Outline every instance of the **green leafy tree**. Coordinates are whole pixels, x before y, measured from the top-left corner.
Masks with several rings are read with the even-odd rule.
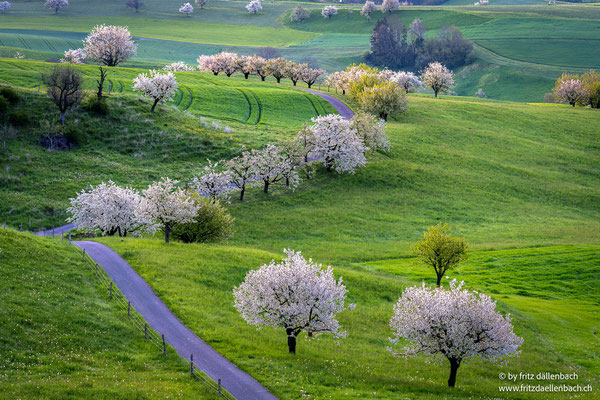
[[[459,263],[467,258],[467,252],[468,244],[463,238],[457,237],[452,237],[450,233],[450,227],[446,224],[439,223],[437,225],[429,227],[421,239],[416,244],[412,246],[412,249],[424,265],[433,267],[437,277],[437,286],[440,286],[442,278],[448,270],[455,268]]]
[[[214,242],[226,240],[233,236],[234,230],[234,220],[219,203],[218,201],[213,202],[206,198],[201,196],[196,192],[190,193],[190,197],[198,208],[198,211],[192,222],[178,224],[173,228],[172,233],[173,237],[186,243],[199,242]]]

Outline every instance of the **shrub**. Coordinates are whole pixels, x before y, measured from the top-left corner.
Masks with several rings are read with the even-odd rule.
[[[214,242],[228,239],[233,236],[234,230],[233,231],[234,220],[218,202],[212,202],[208,199],[201,196],[194,192],[191,196],[193,200],[199,208],[199,210],[193,222],[190,223],[178,224],[173,228],[171,233],[173,237],[186,243],[199,242]]]
[[[290,16],[290,21],[293,22],[301,22],[305,20],[310,18],[310,11],[304,9],[301,5],[297,5],[293,10]]]
[[[30,122],[30,118],[29,113],[23,110],[13,110],[13,111],[9,113],[8,118],[11,124],[18,127],[22,127],[28,125]]]
[[[91,113],[99,115],[107,115],[110,110],[109,106],[104,98],[99,98],[95,96],[93,97],[88,97],[84,103],[83,106],[84,109]]]
[[[0,114],[2,114],[6,113],[7,110],[9,105],[8,101],[2,96],[0,96]]]
[[[82,130],[78,128],[75,124],[70,123],[65,126],[64,130],[64,136],[66,137],[67,141],[71,147],[75,146],[80,146],[86,144],[88,138],[86,133]]]
[[[0,96],[4,97],[7,101],[13,104],[17,103],[20,99],[20,97],[15,89],[8,87],[1,87],[0,90]]]

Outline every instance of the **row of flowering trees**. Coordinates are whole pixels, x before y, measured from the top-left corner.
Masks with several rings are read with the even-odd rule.
[[[239,191],[241,201],[243,201],[246,190],[254,185],[261,185],[265,194],[273,184],[281,184],[293,190],[300,182],[298,168],[303,167],[306,177],[310,179],[310,165],[317,163],[323,163],[328,171],[352,173],[366,164],[366,151],[389,150],[389,141],[385,132],[385,124],[370,115],[358,114],[351,121],[336,115],[328,115],[313,119],[314,124],[302,129],[295,140],[281,145],[270,144],[259,150],[243,151],[238,157],[213,163],[209,161],[208,165],[186,185],[187,189],[176,186],[177,182],[167,178],[152,184],[140,193],[128,187],[120,187],[111,182],[98,185],[80,193],[71,200],[71,206],[68,210],[72,215],[70,220],[83,230],[101,230],[103,234],[124,236],[135,231],[155,232],[161,229],[165,234],[165,241],[169,241],[171,231],[178,225],[190,223],[196,217],[201,206],[193,197],[199,195],[212,204],[218,204],[219,198],[227,201],[233,191]]]
[[[577,105],[586,106],[588,105],[593,108],[600,108],[600,73],[590,70],[580,76],[576,74],[563,73],[561,77],[557,79],[553,92],[556,99],[569,104],[574,107]]]
[[[300,182],[302,175],[309,179],[312,165],[323,164],[327,171],[335,171],[339,173],[352,173],[366,164],[366,152],[379,150],[386,151],[390,149],[389,140],[385,131],[385,123],[369,114],[358,114],[349,121],[338,115],[330,115],[313,118],[313,124],[303,128],[294,140],[279,145],[271,144],[260,150],[242,151],[241,155],[230,160],[222,160],[214,163],[210,162],[199,175],[193,178],[192,185],[202,195],[212,199],[228,199],[233,191],[239,192],[239,198],[242,202],[247,189],[253,186],[262,186],[264,193],[268,193],[271,186],[279,183],[289,189],[295,189]],[[303,172],[299,173],[300,168]]]
[[[251,75],[259,76],[263,82],[269,76],[274,77],[279,84],[282,78],[287,78],[291,80],[295,86],[299,80],[306,83],[309,88],[322,76],[325,74],[325,70],[312,68],[306,63],[296,63],[282,58],[266,59],[257,55],[247,56],[240,56],[237,54],[229,52],[222,52],[214,55],[202,55],[197,59],[198,67],[201,71],[210,72],[216,75],[223,73],[229,77],[236,73],[243,73],[246,79]]]
[[[393,337],[389,349],[395,356],[408,357],[424,356],[440,361],[447,360],[450,366],[448,386],[454,387],[458,370],[461,364],[475,357],[493,362],[498,362],[519,354],[523,339],[514,333],[510,315],[504,316],[496,310],[496,302],[487,295],[465,289],[463,283],[452,280],[447,289],[438,284],[434,289],[425,285],[406,288],[395,305],[389,323]],[[287,256],[279,263],[273,261],[248,272],[243,282],[233,290],[235,307],[246,322],[259,328],[263,326],[283,329],[287,337],[288,349],[291,354],[296,354],[296,341],[301,332],[306,332],[309,337],[327,333],[339,339],[346,336],[337,319],[337,315],[341,312],[354,309],[356,305],[346,303],[347,290],[341,279],[336,280],[331,266],[323,269],[322,265],[306,259],[298,251],[284,250]],[[444,240],[438,236],[432,242],[428,234],[444,231],[448,227],[440,225],[428,229],[420,243],[427,242],[438,250],[437,258],[449,259],[456,253],[445,251],[445,245],[454,241],[447,234]],[[427,265],[431,265],[422,253],[416,253]],[[399,342],[403,345],[399,350],[396,346]]]
[[[129,187],[121,187],[110,181],[82,191],[74,198],[70,199],[71,205],[67,210],[71,215],[69,221],[75,223],[79,229],[92,232],[100,231],[105,235],[117,235],[125,237],[129,234],[164,232],[166,242],[169,242],[171,233],[175,230],[184,241],[197,241],[198,237],[198,227],[194,228],[193,224],[201,224],[203,228],[209,225],[209,231],[203,233],[206,239],[225,239],[231,236],[233,220],[218,203],[199,197],[195,191],[177,186],[178,181],[165,178],[153,183],[140,192]],[[188,229],[178,229],[186,225]]]

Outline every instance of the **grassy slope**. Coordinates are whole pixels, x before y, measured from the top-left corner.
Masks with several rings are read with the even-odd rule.
[[[467,263],[450,276],[465,279],[469,287],[491,293],[500,301],[499,310],[513,314],[517,333],[526,339],[522,355],[501,368],[477,361],[465,365],[460,369],[457,389],[450,390],[445,386],[448,370],[447,365],[428,365],[421,360],[402,360],[393,358],[386,350],[390,333],[387,323],[391,315],[393,304],[405,286],[416,284],[422,280],[433,283],[432,273],[422,268],[411,268],[411,259],[391,260],[369,263],[336,263],[335,274],[342,277],[349,291],[350,301],[358,303],[356,310],[342,314],[339,320],[350,335],[338,344],[328,336],[309,342],[301,338],[296,357],[287,354],[285,333],[280,330],[266,329],[258,330],[245,324],[233,307],[232,289],[241,282],[247,271],[282,255],[231,246],[165,244],[156,240],[100,239],[124,256],[183,321],[213,346],[255,377],[282,399],[300,398],[303,392],[310,398],[342,399],[367,397],[385,399],[494,398],[498,397],[498,374],[503,371],[577,371],[579,384],[597,386],[600,367],[598,337],[600,309],[597,296],[600,283],[597,277],[599,246],[568,246],[475,252]],[[562,394],[520,394],[502,396],[507,399],[562,399]],[[304,250],[307,257],[318,254],[309,241],[295,246]],[[354,245],[368,257],[368,243]],[[264,248],[272,236],[263,233]],[[285,216],[279,214],[286,226],[291,226]],[[326,261],[331,258],[322,255],[316,261]],[[332,252],[338,251],[337,244],[331,244]],[[579,398],[594,398],[590,395]]]
[[[162,399],[177,396],[206,399],[215,398],[203,391],[201,384],[189,378],[185,362],[171,349],[168,357],[164,358],[160,349],[144,341],[143,332],[137,330],[123,316],[124,311],[109,300],[104,288],[100,288],[91,270],[81,262],[78,253],[58,242],[0,229],[0,273],[2,277],[2,289],[0,293],[0,381],[0,398],[7,399],[23,398],[86,399]]]
[[[237,244],[277,251],[287,246],[309,246],[315,256],[334,261],[347,261],[393,257],[417,239],[423,228],[441,220],[448,221],[478,247],[565,242],[599,243],[600,199],[600,160],[597,125],[600,121],[600,113],[587,109],[573,109],[558,105],[545,106],[483,101],[445,97],[439,101],[425,96],[411,96],[411,109],[388,127],[392,145],[392,153],[372,155],[370,164],[353,176],[332,176],[321,182],[305,185],[295,194],[283,197],[276,202],[264,201],[260,196],[251,203],[232,206],[239,233],[233,240]],[[267,229],[273,236],[266,242],[262,234]],[[284,214],[288,224],[283,225],[279,222]],[[362,249],[362,243],[369,243],[368,249]]]
[[[57,113],[44,96],[34,92],[21,91],[24,98],[15,108],[23,110],[33,110],[32,123],[21,129],[17,137],[7,139],[8,154],[0,158],[0,216],[11,225],[26,224],[28,215],[32,216],[32,229],[52,226],[52,209],[57,211],[55,225],[64,223],[67,199],[86,186],[110,179],[122,183],[133,183],[139,188],[163,176],[187,180],[205,164],[207,159],[231,158],[244,146],[259,147],[267,142],[280,140],[291,135],[306,121],[320,113],[324,114],[334,111],[331,106],[315,96],[305,94],[285,86],[280,87],[259,81],[212,76],[199,73],[177,74],[183,89],[174,100],[181,110],[206,116],[206,122],[215,121],[222,126],[229,126],[234,130],[232,134],[203,127],[199,118],[164,107],[150,116],[148,100],[126,93],[113,94],[109,99],[111,114],[105,117],[94,115],[82,110],[67,117],[68,123],[77,124],[79,147],[71,151],[49,153],[39,146],[40,135],[37,131],[37,123],[42,119],[56,120]],[[39,69],[48,65],[41,63],[24,63],[8,59],[3,65],[22,66],[23,70],[2,69],[0,81],[8,81],[32,86],[39,81]],[[109,74],[110,83],[116,91],[120,81],[125,91],[138,70],[112,69]],[[89,76],[88,83],[92,89],[92,78],[96,73],[96,67],[88,67],[83,69]],[[187,87],[191,90],[194,97],[190,97]]]

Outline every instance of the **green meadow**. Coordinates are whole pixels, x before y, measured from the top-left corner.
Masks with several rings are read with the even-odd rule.
[[[58,241],[40,238],[10,230],[0,229],[0,272],[2,276],[0,322],[0,399],[35,399],[50,398],[73,399],[125,399],[181,397],[185,398],[212,399],[218,398],[189,376],[188,365],[169,346],[167,358],[162,355],[162,349],[155,344],[145,340],[143,331],[136,328],[126,317],[127,310],[109,298],[105,287],[101,287],[92,269],[81,261],[80,253]]]

